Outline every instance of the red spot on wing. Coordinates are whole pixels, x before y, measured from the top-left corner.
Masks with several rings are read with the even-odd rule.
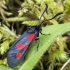
[[[18,60],[22,57],[22,53],[18,52],[16,55],[16,57]]]
[[[25,47],[25,44],[19,43],[20,44],[16,44],[16,47],[21,50],[22,49]]]
[[[17,46],[16,47],[20,50],[23,50],[21,49],[26,50],[28,49],[28,46],[24,44],[20,43],[15,45]]]
[[[36,36],[33,32],[32,35],[31,33],[28,37],[28,40],[33,42],[35,40]]]

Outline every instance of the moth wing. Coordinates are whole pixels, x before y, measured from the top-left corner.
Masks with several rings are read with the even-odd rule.
[[[24,57],[28,48],[29,48],[30,44],[34,41],[36,37],[38,32],[34,30],[32,31],[34,32],[27,32],[27,31],[23,34],[22,35],[11,47],[9,51],[7,56],[8,64],[11,68],[13,68],[19,64]],[[34,28],[33,27],[33,29],[34,29]],[[31,28],[31,30],[32,30],[32,29]]]
[[[26,50],[29,47],[25,45],[26,42],[27,41],[27,37],[30,34],[26,32],[24,34],[22,34],[22,36],[11,47],[7,55],[7,61],[8,61],[8,64],[12,68],[18,65],[19,62],[20,63],[21,59],[25,57],[22,57],[23,55],[25,55]],[[29,42],[28,43],[29,44]],[[17,58],[16,58],[17,57]],[[21,57],[21,58],[20,58]],[[19,58],[20,58],[20,59]]]

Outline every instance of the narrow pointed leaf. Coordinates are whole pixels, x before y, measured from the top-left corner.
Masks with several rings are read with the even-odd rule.
[[[46,34],[50,33],[49,34],[51,35],[44,35],[46,36],[41,35],[39,36],[40,38],[40,44],[37,52],[37,46],[36,48],[37,44],[35,41],[27,53],[26,58],[25,56],[25,61],[19,69],[20,70],[32,70],[36,64],[39,60],[40,58],[41,60],[41,58],[46,51],[47,51],[51,44],[55,41],[57,37],[69,31],[70,31],[70,23],[64,23],[64,24],[50,25],[52,26],[43,27],[42,30],[43,28],[42,32]]]

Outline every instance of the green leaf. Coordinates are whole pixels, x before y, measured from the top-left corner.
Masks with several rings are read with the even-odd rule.
[[[8,40],[4,41],[0,46],[0,53],[3,54],[5,53],[3,52],[7,52],[6,51],[9,47],[9,45],[10,41]]]
[[[0,65],[0,70],[15,70],[10,68],[9,67],[2,65]]]
[[[26,24],[30,26],[34,26],[38,24],[38,21],[36,20],[32,21],[26,21],[22,22],[22,24]]]
[[[37,49],[36,45],[37,47],[37,42],[34,42],[33,44],[27,53],[26,58],[25,56],[25,61],[19,69],[20,70],[32,70],[36,64],[39,60],[40,58],[41,60],[41,58],[46,51],[47,49],[48,51],[48,49],[53,42],[55,41],[58,36],[63,34],[69,31],[70,31],[70,23],[67,23],[63,24],[58,24],[45,27],[42,28],[42,32],[45,34],[51,34],[49,35],[44,35],[46,36],[41,35],[39,36],[40,38],[40,44],[38,48],[38,52]]]

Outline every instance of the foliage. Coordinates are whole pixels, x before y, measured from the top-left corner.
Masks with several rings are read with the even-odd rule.
[[[1,0],[0,3],[0,70],[6,70],[4,69],[11,70],[33,70],[31,69],[36,70],[59,70],[70,57],[70,50],[69,46],[70,42],[70,23],[67,22],[70,22],[70,0]],[[25,56],[25,60],[22,61],[24,62],[22,62],[16,67],[12,69],[8,66],[7,61],[7,53],[10,47],[19,37],[28,27],[29,26],[36,26],[38,24],[39,18],[45,7],[45,4],[48,4],[48,9],[46,13],[45,13],[40,21],[40,23],[43,24],[41,25],[46,27],[42,27],[42,32],[46,34],[50,34],[51,35],[44,36],[40,35],[40,46],[38,48],[38,52],[37,49],[37,42],[34,42],[31,47],[27,52],[27,55]],[[63,12],[63,14],[58,16],[55,18],[51,20],[47,20],[49,19],[59,12]],[[65,66],[68,68],[70,68],[67,66],[70,65],[69,62],[68,65]],[[66,70],[65,68],[64,70]],[[47,26],[48,25],[50,26]]]

